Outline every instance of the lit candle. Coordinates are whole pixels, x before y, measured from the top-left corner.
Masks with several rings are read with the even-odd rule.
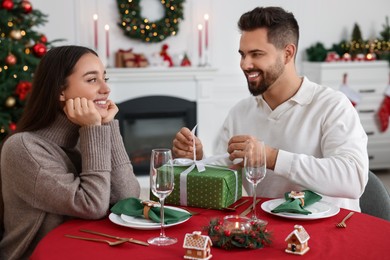
[[[106,34],[106,53],[107,63],[110,55],[109,46],[109,25],[106,24],[105,26]]]
[[[202,56],[202,31],[203,27],[200,23],[198,26],[199,37],[198,35],[199,40],[199,44],[198,48],[199,46],[198,50],[199,58],[203,57]]]
[[[207,51],[208,48],[208,25],[209,15],[207,14],[204,15],[205,23],[205,47]]]
[[[94,23],[94,47],[96,51],[98,48],[98,20],[97,22],[98,18],[98,15],[96,14],[93,15]]]

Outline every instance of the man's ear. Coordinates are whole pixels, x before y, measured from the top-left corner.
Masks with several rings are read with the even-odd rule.
[[[285,62],[287,63],[294,59],[294,57],[296,53],[296,46],[293,44],[288,44],[285,48]]]
[[[64,93],[62,92],[60,95],[60,101],[66,101]]]

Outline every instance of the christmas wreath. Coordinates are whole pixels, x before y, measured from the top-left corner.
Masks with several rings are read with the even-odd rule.
[[[146,18],[141,16],[140,0],[134,0],[130,1],[126,0],[117,0],[118,7],[121,18],[121,20],[118,24],[123,31],[125,35],[133,39],[137,39],[146,42],[160,42],[166,39],[167,37],[176,35],[178,33],[180,20],[183,19],[183,6],[184,0],[160,0],[160,1],[164,8],[165,12],[164,17],[156,21],[150,21]]]
[[[239,233],[235,233],[230,230],[225,228],[223,224],[223,221],[217,218],[215,218],[210,220],[209,226],[205,226],[203,230],[207,232],[211,240],[212,240],[213,246],[220,247],[224,249],[241,248],[252,249],[261,248],[272,243],[271,239],[271,235],[264,226],[258,223],[254,222],[250,223],[250,229]]]

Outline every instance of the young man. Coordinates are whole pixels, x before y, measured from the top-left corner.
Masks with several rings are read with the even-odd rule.
[[[309,189],[322,195],[323,199],[345,208],[360,211],[359,198],[363,192],[368,179],[367,137],[362,127],[356,111],[347,98],[340,92],[316,84],[297,74],[295,64],[299,35],[299,27],[294,15],[278,7],[259,7],[242,15],[238,23],[241,34],[239,53],[241,57],[240,65],[248,82],[249,91],[254,96],[242,100],[232,108],[225,121],[217,145],[217,154],[229,151],[230,157],[226,163],[231,165],[244,157],[244,151],[247,140],[263,140],[266,144],[267,166],[268,170],[265,178],[258,186],[257,195],[272,198],[282,197],[286,191]],[[175,157],[192,158],[192,136],[188,128],[182,128],[173,141],[173,150]],[[203,158],[202,144],[196,137],[197,159]],[[243,167],[242,160],[231,167]],[[249,187],[248,182],[244,181],[244,185]]]

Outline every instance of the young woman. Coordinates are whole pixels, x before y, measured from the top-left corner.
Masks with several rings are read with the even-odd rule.
[[[64,46],[51,49],[41,60],[34,76],[32,91],[16,132],[4,142],[1,153],[1,172],[2,198],[4,205],[3,221],[4,233],[0,243],[0,259],[27,259],[41,238],[54,228],[70,218],[98,219],[106,216],[110,206],[119,200],[128,197],[139,197],[140,187],[134,173],[120,134],[118,121],[113,119],[118,111],[117,106],[108,98],[110,91],[107,82],[105,69],[97,54],[93,50],[79,46]]]

